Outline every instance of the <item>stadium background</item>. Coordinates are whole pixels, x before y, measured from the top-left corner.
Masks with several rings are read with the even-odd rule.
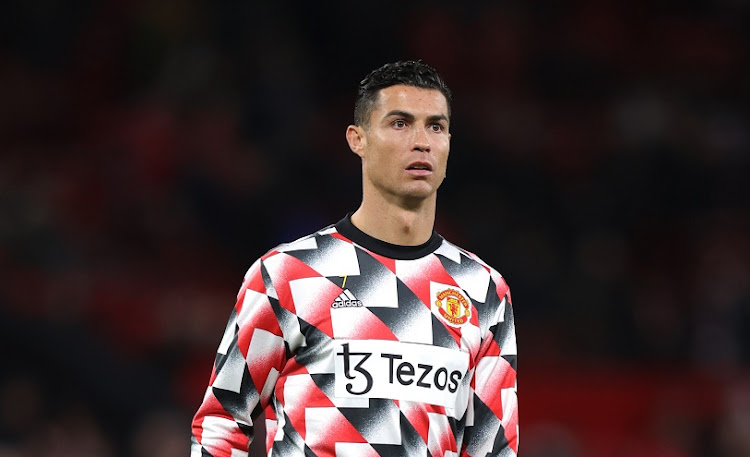
[[[513,289],[520,351],[521,452],[524,457],[591,456],[741,457],[750,455],[750,213],[748,209],[750,3],[740,0],[701,1],[449,2],[377,2],[362,8],[348,2],[47,1],[6,4],[0,17],[0,309],[0,457],[187,456],[189,421],[203,394],[216,348],[245,269],[269,248],[329,224],[355,208],[360,195],[359,165],[344,141],[358,80],[383,62],[416,57],[441,70],[455,94],[452,150],[448,178],[440,192],[437,227],[447,238],[480,255],[504,274]]]

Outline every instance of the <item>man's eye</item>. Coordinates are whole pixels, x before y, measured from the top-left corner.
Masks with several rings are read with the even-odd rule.
[[[441,124],[437,124],[437,123],[435,124],[431,124],[430,128],[435,132],[439,132],[443,131],[443,127]]]
[[[402,128],[406,126],[406,124],[404,120],[395,120],[392,125],[395,127],[400,128]]]

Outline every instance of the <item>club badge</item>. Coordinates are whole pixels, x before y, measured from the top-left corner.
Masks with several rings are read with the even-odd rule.
[[[452,326],[460,327],[467,323],[471,316],[471,306],[469,302],[460,291],[453,288],[448,288],[437,293],[434,304],[437,308],[438,315],[447,323]]]

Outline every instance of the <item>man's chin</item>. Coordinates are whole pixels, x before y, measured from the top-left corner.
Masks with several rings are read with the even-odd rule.
[[[411,207],[416,207],[421,205],[435,196],[436,189],[430,188],[428,189],[411,189],[408,191],[403,193],[402,196],[403,201]]]

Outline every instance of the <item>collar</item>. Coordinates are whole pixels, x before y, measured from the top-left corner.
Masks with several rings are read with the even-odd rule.
[[[435,251],[442,243],[443,239],[434,229],[429,240],[421,245],[413,246],[408,246],[392,244],[373,237],[365,233],[355,226],[351,221],[352,212],[335,224],[336,230],[345,237],[368,250],[377,254],[390,258],[400,260],[414,260],[428,255]]]

